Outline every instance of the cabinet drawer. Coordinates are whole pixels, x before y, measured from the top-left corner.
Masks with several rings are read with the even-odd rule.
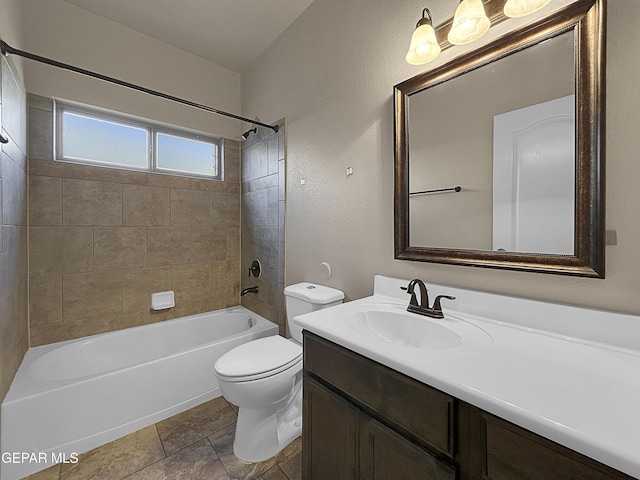
[[[578,479],[601,480],[633,480],[630,477],[558,444],[482,411],[481,417],[483,452],[482,464],[483,478],[487,480],[573,480]]]
[[[308,332],[304,333],[304,367],[306,371],[320,378],[348,395],[352,401],[370,412],[408,437],[424,445],[428,445],[453,458],[454,453],[454,398],[380,364]]]

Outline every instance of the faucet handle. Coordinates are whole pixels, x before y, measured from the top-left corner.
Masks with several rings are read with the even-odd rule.
[[[248,268],[249,273],[248,275],[250,278],[252,274],[256,278],[260,276],[261,270],[261,265],[258,259],[252,261],[251,267]]]
[[[441,303],[441,299],[444,298],[450,300],[455,300],[456,298],[457,297],[446,295],[440,295],[435,298],[434,302],[433,307],[432,309],[436,311],[440,311],[442,310]]]
[[[406,293],[411,295],[411,298],[409,304],[410,305],[418,307],[417,298],[415,293],[413,290],[409,291],[408,287],[400,287],[402,291],[403,289]]]
[[[409,304],[409,307],[419,307],[415,290],[415,285],[418,284],[420,291],[420,298],[421,308],[424,307],[428,308],[428,298],[427,291],[426,287],[422,281],[418,279],[414,279],[405,287],[401,287],[401,289],[406,290],[409,295],[410,293],[411,297]]]

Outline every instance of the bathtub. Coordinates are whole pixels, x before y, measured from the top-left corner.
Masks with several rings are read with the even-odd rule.
[[[73,461],[75,455],[92,449],[221,395],[213,368],[215,361],[231,348],[254,339],[277,334],[278,326],[241,306],[225,309],[29,349],[1,406],[1,438],[2,456],[0,477],[4,480],[14,480],[43,469],[61,459]]]

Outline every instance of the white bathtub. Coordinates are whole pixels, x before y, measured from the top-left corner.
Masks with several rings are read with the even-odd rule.
[[[213,368],[215,361],[224,353],[238,345],[254,339],[277,334],[279,330],[275,324],[241,306],[29,349],[1,406],[1,438],[2,456],[0,477],[4,480],[14,480],[45,468],[63,453],[70,460],[72,454],[84,452],[221,395]],[[22,456],[27,453],[36,455],[28,459]]]

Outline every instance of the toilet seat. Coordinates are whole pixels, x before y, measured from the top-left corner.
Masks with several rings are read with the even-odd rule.
[[[296,343],[277,335],[251,341],[234,348],[220,357],[214,365],[215,373],[229,382],[241,382],[260,379],[277,374],[290,368],[296,364],[302,362],[302,347]]]

